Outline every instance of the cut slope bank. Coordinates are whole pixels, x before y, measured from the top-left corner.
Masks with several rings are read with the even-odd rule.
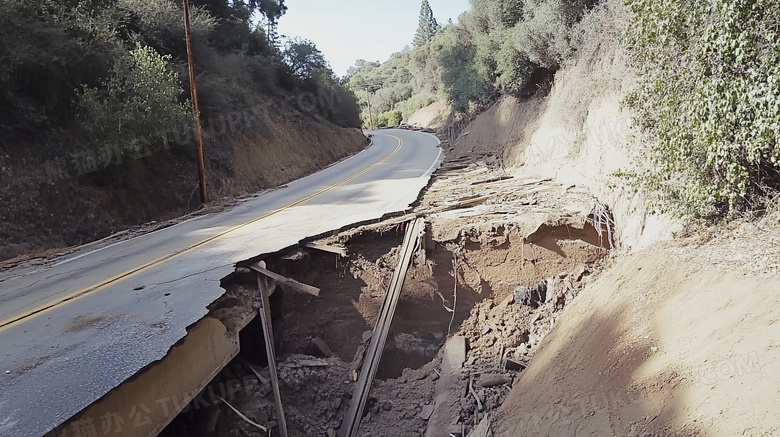
[[[197,183],[197,166],[192,158],[193,150],[131,160],[128,156],[115,165],[104,167],[100,161],[99,170],[79,176],[74,172],[52,177],[50,165],[54,161],[24,154],[22,148],[16,147],[0,160],[4,170],[0,185],[0,200],[5,200],[0,231],[0,260],[37,253],[42,250],[83,244],[142,223],[172,219],[198,208]],[[283,101],[277,102],[228,114],[218,120],[204,120],[204,147],[209,201],[218,203],[236,196],[278,186],[314,172],[363,149],[367,140],[360,130],[339,127]],[[184,147],[175,145],[179,132],[170,136],[172,150]],[[68,161],[71,155],[63,154],[60,158]],[[225,119],[238,115],[238,121]]]
[[[635,74],[628,66],[625,51],[608,32],[624,17],[605,9],[592,18],[603,32],[586,35],[575,60],[556,73],[553,87],[530,98],[504,97],[453,136],[447,146],[450,162],[464,163],[479,161],[500,165],[515,178],[548,178],[561,185],[583,187],[611,211],[620,249],[611,268],[584,289],[562,313],[526,369],[516,378],[509,396],[496,415],[488,416],[482,423],[500,436],[566,436],[570,435],[663,436],[772,436],[780,432],[780,376],[780,330],[774,310],[778,303],[778,220],[765,220],[760,229],[751,224],[732,224],[729,228],[697,234],[686,241],[678,239],[684,224],[672,217],[654,213],[647,196],[637,192],[615,173],[640,169],[636,159],[648,143],[633,126],[633,116],[621,103],[635,85]],[[484,429],[472,435],[490,435]]]
[[[770,436],[780,432],[780,377],[780,327],[775,309],[780,302],[777,292],[780,282],[776,275],[779,233],[758,231],[747,225],[704,244],[694,241],[670,244],[627,256],[585,290],[565,309],[553,331],[546,337],[533,361],[519,379],[493,425],[500,436],[528,435],[713,436]]]
[[[621,26],[626,17],[623,11],[604,8],[593,13],[588,31],[583,37],[576,59],[556,73],[550,90],[529,98],[503,97],[461,130],[450,148],[448,156],[453,159],[478,156],[482,159],[496,159],[509,173],[521,178],[554,178],[557,182],[585,187],[613,212],[619,245],[623,249],[639,249],[647,247],[656,241],[671,239],[682,227],[681,223],[668,216],[657,214],[648,205],[648,199],[623,180],[615,176],[616,172],[636,169],[635,157],[641,152],[643,137],[633,126],[632,113],[622,108],[622,101],[635,84],[635,74],[628,65],[625,51],[612,32]],[[420,110],[420,116],[411,116],[416,120],[437,119],[428,114],[435,106]],[[446,127],[442,133],[449,135]]]

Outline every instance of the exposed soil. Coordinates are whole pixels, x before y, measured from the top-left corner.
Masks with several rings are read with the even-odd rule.
[[[575,435],[672,436],[774,436],[780,431],[777,409],[780,404],[780,384],[777,377],[780,360],[780,330],[777,323],[778,281],[774,262],[752,248],[773,246],[770,253],[777,252],[778,232],[757,229],[747,224],[717,233],[714,238],[694,237],[627,256],[590,286],[561,314],[559,323],[545,341],[496,417],[493,428],[497,435]]]
[[[480,163],[464,169],[440,173],[415,210],[428,217],[427,246],[415,256],[405,283],[359,433],[364,436],[418,436],[431,429],[471,429],[486,414],[501,406],[513,382],[535,354],[542,339],[556,323],[559,313],[602,266],[610,246],[604,229],[597,229],[589,213],[595,202],[578,191],[542,181],[495,180],[502,170]],[[321,239],[318,244],[346,247],[349,257],[296,246],[279,253],[260,256],[270,270],[321,289],[319,298],[284,290],[270,306],[275,313],[274,328],[280,333],[277,351],[286,417],[291,435],[335,435],[350,401],[362,355],[366,348],[396,262],[403,237],[404,216],[375,224],[363,226]],[[250,324],[242,333],[242,357],[226,368],[207,390],[217,393],[226,381],[239,380],[250,388],[237,393],[227,402],[263,426],[274,425],[275,414],[270,386],[256,378],[246,362],[265,365],[262,341],[259,330]],[[265,435],[217,401],[207,410],[191,409],[171,425],[164,435]],[[434,406],[443,344],[453,334],[467,338],[468,352],[460,375],[448,390],[459,394],[451,405],[436,406],[450,411],[442,424],[425,412]],[[226,321],[238,319],[231,307],[257,307],[251,295],[254,275],[240,268],[232,278],[223,282],[229,293],[211,307],[212,315]],[[561,202],[579,206],[567,212],[554,207]],[[498,383],[483,382],[484,378],[498,378]],[[540,284],[543,292],[527,292]],[[471,192],[489,196],[482,199]]]

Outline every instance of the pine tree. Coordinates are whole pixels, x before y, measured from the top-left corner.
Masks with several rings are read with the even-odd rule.
[[[435,18],[433,11],[428,2],[428,0],[423,0],[421,6],[419,24],[413,43],[415,47],[419,47],[428,43],[436,34],[441,29]]]

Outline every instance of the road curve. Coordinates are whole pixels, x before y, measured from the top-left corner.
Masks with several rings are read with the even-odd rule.
[[[207,315],[206,307],[224,293],[218,281],[232,271],[237,262],[295,244],[304,238],[409,207],[442,159],[437,139],[431,135],[399,130],[374,131],[374,144],[363,152],[324,170],[244,202],[227,211],[204,216],[96,250],[82,249],[36,270],[17,268],[0,272],[0,436],[42,436],[151,363],[163,358],[171,347],[186,335],[186,328]]]

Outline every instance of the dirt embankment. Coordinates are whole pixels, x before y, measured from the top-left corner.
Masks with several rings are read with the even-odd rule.
[[[197,170],[187,125],[177,129],[162,126],[160,134],[168,140],[169,150],[152,153],[141,148],[138,154],[126,153],[105,159],[98,152],[93,156],[68,153],[59,154],[54,146],[50,156],[30,156],[23,147],[4,147],[0,159],[2,174],[0,178],[0,221],[0,261],[86,243],[143,223],[167,220],[198,209]],[[203,122],[208,196],[211,204],[223,203],[234,197],[279,185],[306,175],[359,151],[366,146],[366,139],[359,130],[341,128],[295,107],[295,98],[243,109]]]
[[[625,257],[583,292],[560,316],[560,321],[516,384],[493,425],[499,436],[606,435],[633,436],[774,436],[780,432],[780,377],[780,327],[775,309],[780,303],[777,259],[780,235],[776,230],[761,230],[747,224],[719,232],[715,238],[702,240],[701,236],[659,246]]]
[[[553,178],[561,184],[572,184],[586,188],[615,214],[619,245],[625,250],[645,248],[657,241],[671,239],[682,227],[680,222],[671,217],[656,213],[648,204],[646,196],[636,191],[629,180],[616,176],[618,172],[638,169],[636,158],[644,147],[642,134],[634,127],[633,114],[623,108],[622,101],[635,85],[635,76],[615,32],[628,18],[623,10],[600,9],[594,15],[590,33],[583,36],[577,57],[556,73],[552,87],[530,98],[504,97],[464,127],[450,119],[450,124],[455,130],[448,153],[451,158],[480,156],[483,160],[495,160],[505,167],[509,173],[526,178]],[[433,105],[420,111],[419,121],[438,119],[429,112],[438,111],[438,117],[447,117],[446,112]],[[439,131],[445,138],[453,133],[446,127]]]

